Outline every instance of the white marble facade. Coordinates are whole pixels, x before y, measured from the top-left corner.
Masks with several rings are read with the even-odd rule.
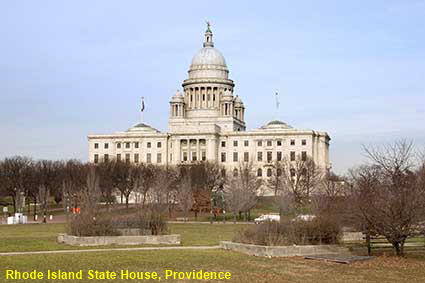
[[[290,159],[292,155],[305,155],[311,157],[321,168],[326,169],[330,168],[329,155],[329,135],[325,132],[309,130],[298,130],[280,121],[272,121],[260,128],[247,131],[245,124],[245,108],[241,98],[233,93],[234,83],[228,76],[229,72],[224,57],[214,46],[212,33],[208,25],[205,35],[203,47],[193,58],[188,73],[188,77],[182,84],[183,92],[178,92],[171,98],[170,105],[169,132],[161,132],[150,126],[142,123],[136,125],[124,132],[118,132],[111,134],[93,134],[88,136],[89,154],[89,161],[95,163],[114,158],[136,163],[143,162],[162,165],[188,163],[204,160],[215,161],[225,166],[229,173],[238,167],[240,162],[252,161],[256,171],[260,168],[263,170],[262,177],[267,178],[267,165],[277,160],[285,158]]]

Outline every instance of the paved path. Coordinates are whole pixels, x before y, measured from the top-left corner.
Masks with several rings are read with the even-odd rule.
[[[150,247],[128,248],[118,248],[96,249],[72,250],[62,250],[40,251],[16,252],[4,252],[0,253],[0,256],[5,256],[26,255],[49,254],[79,253],[98,252],[123,251],[142,251],[165,250],[206,250],[219,249],[221,246],[172,246],[170,247]]]

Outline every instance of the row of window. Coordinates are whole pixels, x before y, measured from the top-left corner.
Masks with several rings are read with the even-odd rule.
[[[127,149],[131,148],[131,142],[120,142],[116,143],[116,149],[122,149],[120,148],[124,147]],[[295,139],[291,139],[289,144],[293,146],[297,144]],[[267,140],[266,143],[267,146],[273,146],[273,141],[271,140]],[[307,143],[306,139],[302,139],[300,144],[304,146],[308,144]],[[257,146],[259,147],[263,146],[263,141],[259,140],[261,141],[257,141]],[[152,143],[147,141],[146,145],[147,149],[152,147]],[[139,142],[133,142],[134,146],[135,149],[139,148]],[[276,144],[278,146],[282,146],[282,141],[277,139]],[[250,141],[246,140],[244,142],[244,146],[247,147],[249,146],[249,142]],[[233,146],[236,147],[238,146],[238,141],[236,140],[234,141],[233,142]],[[226,147],[226,143],[225,141],[221,141],[221,147]],[[162,143],[161,142],[157,142],[157,148],[161,148],[162,147]],[[104,143],[104,149],[108,149],[109,147],[109,143]],[[99,143],[94,143],[94,148],[97,149],[99,148]]]
[[[267,177],[271,177],[273,175],[272,168],[267,168],[266,171],[266,175]],[[257,171],[257,177],[263,177],[263,170],[262,168],[258,168]],[[276,171],[276,175],[278,176],[282,176],[282,170],[281,168],[277,168]],[[290,175],[291,177],[295,177],[296,173],[295,169],[290,169]],[[236,177],[238,176],[238,170],[239,169],[235,168],[233,170],[233,176]],[[225,175],[226,174],[225,170],[223,170],[221,175]],[[305,168],[302,172],[302,174],[306,174],[306,170]]]
[[[119,142],[115,144],[117,149],[122,149],[120,148],[124,147],[127,149],[131,148],[131,142],[125,142],[123,143]],[[152,144],[151,142],[147,142],[146,145],[147,148],[152,148]],[[134,142],[134,148],[139,148],[139,142]],[[157,142],[157,148],[162,148],[162,142]],[[109,143],[104,143],[104,149],[108,149],[109,147]],[[99,148],[99,143],[94,143],[94,148],[97,149]]]
[[[269,147],[274,145],[272,140],[267,140],[265,145]],[[260,140],[256,142],[258,147],[262,147],[263,146],[263,142],[264,141]],[[291,138],[290,143],[291,146],[295,146],[296,144],[296,140]],[[300,144],[304,146],[307,145],[307,141],[306,139],[302,139]],[[276,143],[277,146],[282,146],[282,140],[277,140]],[[235,140],[234,142],[233,140],[233,146],[236,147],[238,146],[239,141]],[[244,141],[244,146],[247,147],[249,146],[249,141],[247,140]],[[226,147],[226,141],[221,141],[221,147]]]
[[[272,151],[268,151],[267,153],[266,151],[266,161],[270,163],[273,159],[273,153]],[[262,163],[263,159],[263,152],[257,152],[257,161]],[[244,152],[243,155],[243,159],[241,159],[245,162],[249,162],[249,152]],[[233,152],[233,162],[238,162],[239,160],[239,153],[237,152]],[[296,159],[296,152],[291,150],[290,155],[290,161],[295,161]],[[279,152],[276,152],[276,160],[278,161],[282,161],[282,156],[283,156],[281,151],[277,151]],[[302,150],[301,155],[301,160],[306,161],[307,159],[307,152]],[[226,162],[226,152],[221,152],[221,162]]]
[[[146,163],[151,163],[152,161],[152,155],[151,153],[147,153],[146,156]],[[156,163],[161,164],[162,162],[162,155],[161,153],[157,153],[156,158],[157,156]],[[135,163],[139,163],[139,155],[137,152],[133,157],[133,162]],[[130,158],[131,156],[128,152],[124,157],[125,162],[130,162]],[[99,156],[98,154],[94,154],[94,163],[99,163]],[[109,161],[109,154],[104,154],[103,157],[103,161],[105,162]],[[116,160],[119,161],[123,160],[122,159],[122,155],[121,154],[117,154],[116,156]]]

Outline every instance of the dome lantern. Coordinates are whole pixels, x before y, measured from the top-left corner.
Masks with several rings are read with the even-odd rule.
[[[205,33],[205,40],[203,44],[203,47],[214,47],[214,44],[212,40],[213,35],[211,30],[210,27],[210,23],[211,22],[207,21],[207,29]]]

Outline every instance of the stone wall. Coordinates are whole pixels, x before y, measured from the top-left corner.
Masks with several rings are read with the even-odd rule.
[[[154,235],[132,236],[100,236],[80,237],[71,235],[63,234],[59,234],[57,239],[59,243],[62,243],[75,246],[90,246],[109,245],[113,244],[118,245],[140,245],[144,244],[163,245],[180,245],[180,235],[175,234],[173,235]]]
[[[309,245],[295,246],[297,245],[289,246],[266,246],[247,244],[224,241],[220,241],[220,248],[227,250],[231,250],[244,253],[249,255],[265,257],[279,257],[302,256],[324,254],[345,254],[349,253],[348,249],[337,245]]]

